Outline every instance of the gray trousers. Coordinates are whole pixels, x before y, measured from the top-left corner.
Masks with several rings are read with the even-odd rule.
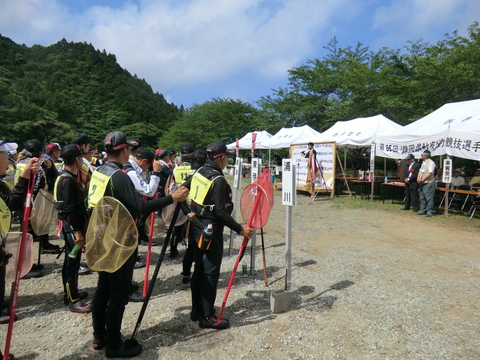
[[[431,215],[435,214],[434,202],[436,187],[436,182],[434,181],[427,184],[420,184],[419,192],[420,196],[420,213],[425,213]]]

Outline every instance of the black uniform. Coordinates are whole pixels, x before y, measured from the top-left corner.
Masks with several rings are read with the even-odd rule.
[[[11,211],[19,210],[23,209],[27,192],[28,184],[28,179],[20,177],[16,185],[15,185],[11,191],[5,183],[4,183],[3,179],[0,179],[0,197],[5,203]],[[5,245],[2,238],[1,240],[0,257],[2,261],[0,267],[0,299],[3,304],[5,292],[5,285],[6,267],[7,261],[5,261],[5,253],[4,249]],[[2,313],[1,318],[4,322],[9,320],[9,313],[5,314]],[[0,351],[0,356],[3,357],[2,351]]]
[[[191,281],[192,303],[192,319],[199,318],[209,319],[215,315],[214,305],[216,297],[218,283],[223,253],[223,230],[225,225],[239,234],[242,230],[242,226],[236,222],[231,215],[233,209],[233,205],[231,200],[232,194],[231,187],[228,185],[218,164],[209,158],[204,165],[197,171],[211,181],[215,178],[213,185],[209,190],[206,196],[205,201],[206,206],[200,206],[192,201],[192,210],[195,212],[197,220],[201,223],[201,227],[205,227],[209,224],[212,224],[214,229],[212,242],[209,250],[201,250],[195,246],[194,255],[195,267]],[[197,240],[200,237],[201,231],[195,227],[195,234]]]
[[[23,209],[27,192],[28,184],[28,179],[20,177],[16,185],[10,190],[3,180],[0,180],[0,196],[10,210],[10,211],[14,211]],[[3,302],[5,291],[6,260],[4,262],[5,253],[4,249],[5,245],[2,238],[2,243],[1,241],[0,257],[4,259],[2,259],[0,269],[0,300]]]
[[[404,178],[410,180],[405,183],[405,193],[406,203],[404,209],[409,210],[411,205],[416,213],[419,209],[418,204],[419,196],[418,192],[419,188],[419,185],[417,181],[418,173],[421,166],[420,164],[414,161],[411,165],[407,164],[404,171]]]
[[[65,169],[64,169],[58,181],[56,197],[57,201],[56,207],[58,211],[58,217],[62,222],[62,234],[65,241],[65,258],[62,270],[62,280],[66,297],[69,302],[74,302],[79,300],[78,285],[78,271],[80,266],[81,250],[74,259],[69,256],[74,246],[74,233],[78,231],[85,235],[87,220],[86,200],[87,194],[83,185],[76,180],[76,175]]]
[[[35,183],[33,191],[33,198],[35,199],[40,189],[47,189],[51,192],[53,191],[55,182],[58,175],[58,172],[55,166],[53,164],[49,169],[45,164],[41,164],[41,170],[35,176],[34,181]],[[43,250],[46,252],[58,253],[59,247],[50,243],[48,237],[50,236],[47,234],[38,236],[35,233],[29,221],[27,232],[32,235],[35,241],[39,241]],[[21,160],[17,165],[18,171],[26,164],[30,161],[31,157],[26,157]],[[20,219],[23,220],[23,211],[20,211]]]
[[[120,269],[112,273],[98,271],[99,276],[97,289],[92,304],[92,313],[94,333],[95,338],[104,338],[106,334],[107,346],[113,349],[117,349],[122,344],[121,335],[121,325],[125,306],[128,302],[133,274],[136,252],[134,252]],[[143,201],[141,197],[137,192],[129,176],[122,171],[116,171],[111,177],[104,195],[113,197],[123,204],[132,215],[133,219],[137,219],[140,214],[146,214],[158,210],[174,202],[171,195],[157,199],[147,201]],[[123,164],[109,161],[96,170],[101,171],[103,166],[115,167],[121,170],[123,169]]]

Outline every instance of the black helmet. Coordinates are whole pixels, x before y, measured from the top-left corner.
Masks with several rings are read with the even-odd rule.
[[[191,158],[191,169],[195,170],[203,166],[205,163],[207,159],[207,152],[203,150],[196,150],[192,153]]]
[[[29,139],[25,144],[25,150],[31,154],[33,158],[34,157],[39,157],[42,155],[43,149],[41,142],[35,139]]]
[[[180,152],[183,156],[185,154],[189,154],[191,153],[195,150],[191,144],[188,143],[181,146]]]

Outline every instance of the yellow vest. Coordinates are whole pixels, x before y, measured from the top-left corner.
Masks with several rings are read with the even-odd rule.
[[[191,166],[186,165],[188,166],[178,166],[174,168],[173,173],[176,185],[177,184],[183,184],[190,173],[191,167]]]
[[[26,167],[27,163],[23,163],[21,162],[16,165],[16,169],[14,179],[14,184],[17,184],[19,179],[20,175]]]
[[[199,205],[205,206],[204,205],[205,198],[215,179],[223,175],[220,175],[210,180],[205,177],[198,172],[193,175],[188,198],[189,200],[193,201]]]
[[[115,172],[121,170],[113,165],[107,163],[97,168],[93,173],[90,181],[90,185],[88,193],[88,207],[95,207],[99,201],[104,195],[107,187],[109,183],[111,177]]]
[[[11,214],[10,210],[4,201],[0,198],[0,238],[4,238],[7,234],[10,229],[11,219]]]

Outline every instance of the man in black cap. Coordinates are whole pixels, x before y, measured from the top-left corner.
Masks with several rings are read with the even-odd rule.
[[[193,229],[191,229],[188,234],[187,244],[187,248],[185,252],[182,267],[183,270],[181,274],[182,276],[182,282],[187,285],[190,281],[191,271],[191,267],[194,261],[194,250],[197,245]],[[191,161],[190,166],[190,173],[185,181],[191,182],[191,178],[198,169],[204,165],[207,159],[207,155],[206,151],[202,150],[195,150],[190,154],[189,159]],[[187,215],[190,220],[194,218],[194,213],[190,213]],[[182,210],[184,209],[185,203],[182,203]],[[190,227],[192,224],[190,222]]]
[[[51,160],[44,157],[42,159],[43,149],[41,142],[35,139],[30,139],[25,143],[25,147],[23,151],[24,156],[17,165],[17,173],[20,173],[32,158],[40,158],[41,165],[39,171],[36,175],[34,181],[35,182],[33,194],[33,198],[35,198],[40,190],[40,189],[44,189],[50,192],[53,192],[55,182],[58,175],[58,171]],[[28,232],[33,236],[35,240],[40,242],[43,253],[54,254],[58,254],[60,250],[59,246],[51,244],[48,239],[49,234],[37,236],[29,223]],[[42,274],[38,272],[44,265],[34,265],[34,271],[26,276],[26,278],[30,277],[41,276]],[[23,220],[23,214],[19,217]],[[16,174],[16,176],[15,183],[18,179]]]
[[[209,145],[207,149],[208,158],[205,163],[193,176],[185,185],[197,190],[192,192],[192,209],[201,228],[206,228],[209,224],[213,224],[213,236],[209,247],[205,250],[195,247],[194,254],[195,264],[194,271],[191,281],[192,303],[191,321],[199,321],[199,326],[203,328],[225,329],[229,327],[229,321],[224,317],[218,325],[214,307],[223,253],[223,230],[225,225],[243,236],[250,238],[253,234],[253,229],[247,226],[238,224],[231,215],[233,208],[231,189],[224,177],[223,172],[228,162],[228,154],[226,146],[223,142],[218,141]],[[197,242],[203,232],[195,226],[195,235]],[[204,193],[204,197],[199,195]]]
[[[138,356],[141,352],[143,347],[135,341],[129,340],[123,342],[121,336],[121,328],[124,310],[129,298],[136,254],[136,250],[120,268],[112,273],[104,271],[99,271],[98,286],[92,304],[92,312],[94,335],[93,346],[96,351],[106,347],[106,357],[118,357],[122,358]],[[90,206],[95,206],[103,195],[113,197],[123,204],[135,220],[140,214],[144,214],[159,210],[175,201],[185,201],[188,194],[188,188],[181,188],[172,195],[149,201],[145,201],[138,195],[130,178],[123,170],[123,165],[128,161],[130,154],[130,145],[124,133],[117,131],[107,135],[104,142],[105,148],[108,153],[108,161],[97,169],[93,174],[88,198]],[[109,181],[104,181],[107,177]]]
[[[420,209],[417,215],[424,215],[424,213],[426,217],[431,217],[435,214],[434,201],[436,187],[436,183],[434,180],[435,167],[435,163],[431,159],[431,153],[427,148],[421,155],[423,161],[418,174],[417,180],[420,186],[419,190],[420,196]]]
[[[81,313],[86,313],[91,311],[90,304],[85,304],[82,299],[88,297],[87,292],[78,292],[78,273],[80,265],[81,249],[85,244],[85,234],[88,218],[86,206],[85,202],[87,193],[83,186],[75,179],[83,164],[82,149],[76,144],[70,144],[63,147],[61,154],[64,162],[64,168],[56,182],[55,189],[55,206],[58,213],[59,220],[62,221],[62,235],[65,242],[65,258],[62,270],[62,279],[64,290],[64,301],[70,311]],[[75,248],[77,252],[71,252]]]
[[[417,180],[418,173],[420,168],[420,163],[415,162],[415,158],[413,154],[408,154],[406,158],[407,164],[404,171],[405,193],[406,202],[405,207],[401,210],[410,210],[410,206],[412,205],[413,211],[418,212],[418,190],[419,186]]]

